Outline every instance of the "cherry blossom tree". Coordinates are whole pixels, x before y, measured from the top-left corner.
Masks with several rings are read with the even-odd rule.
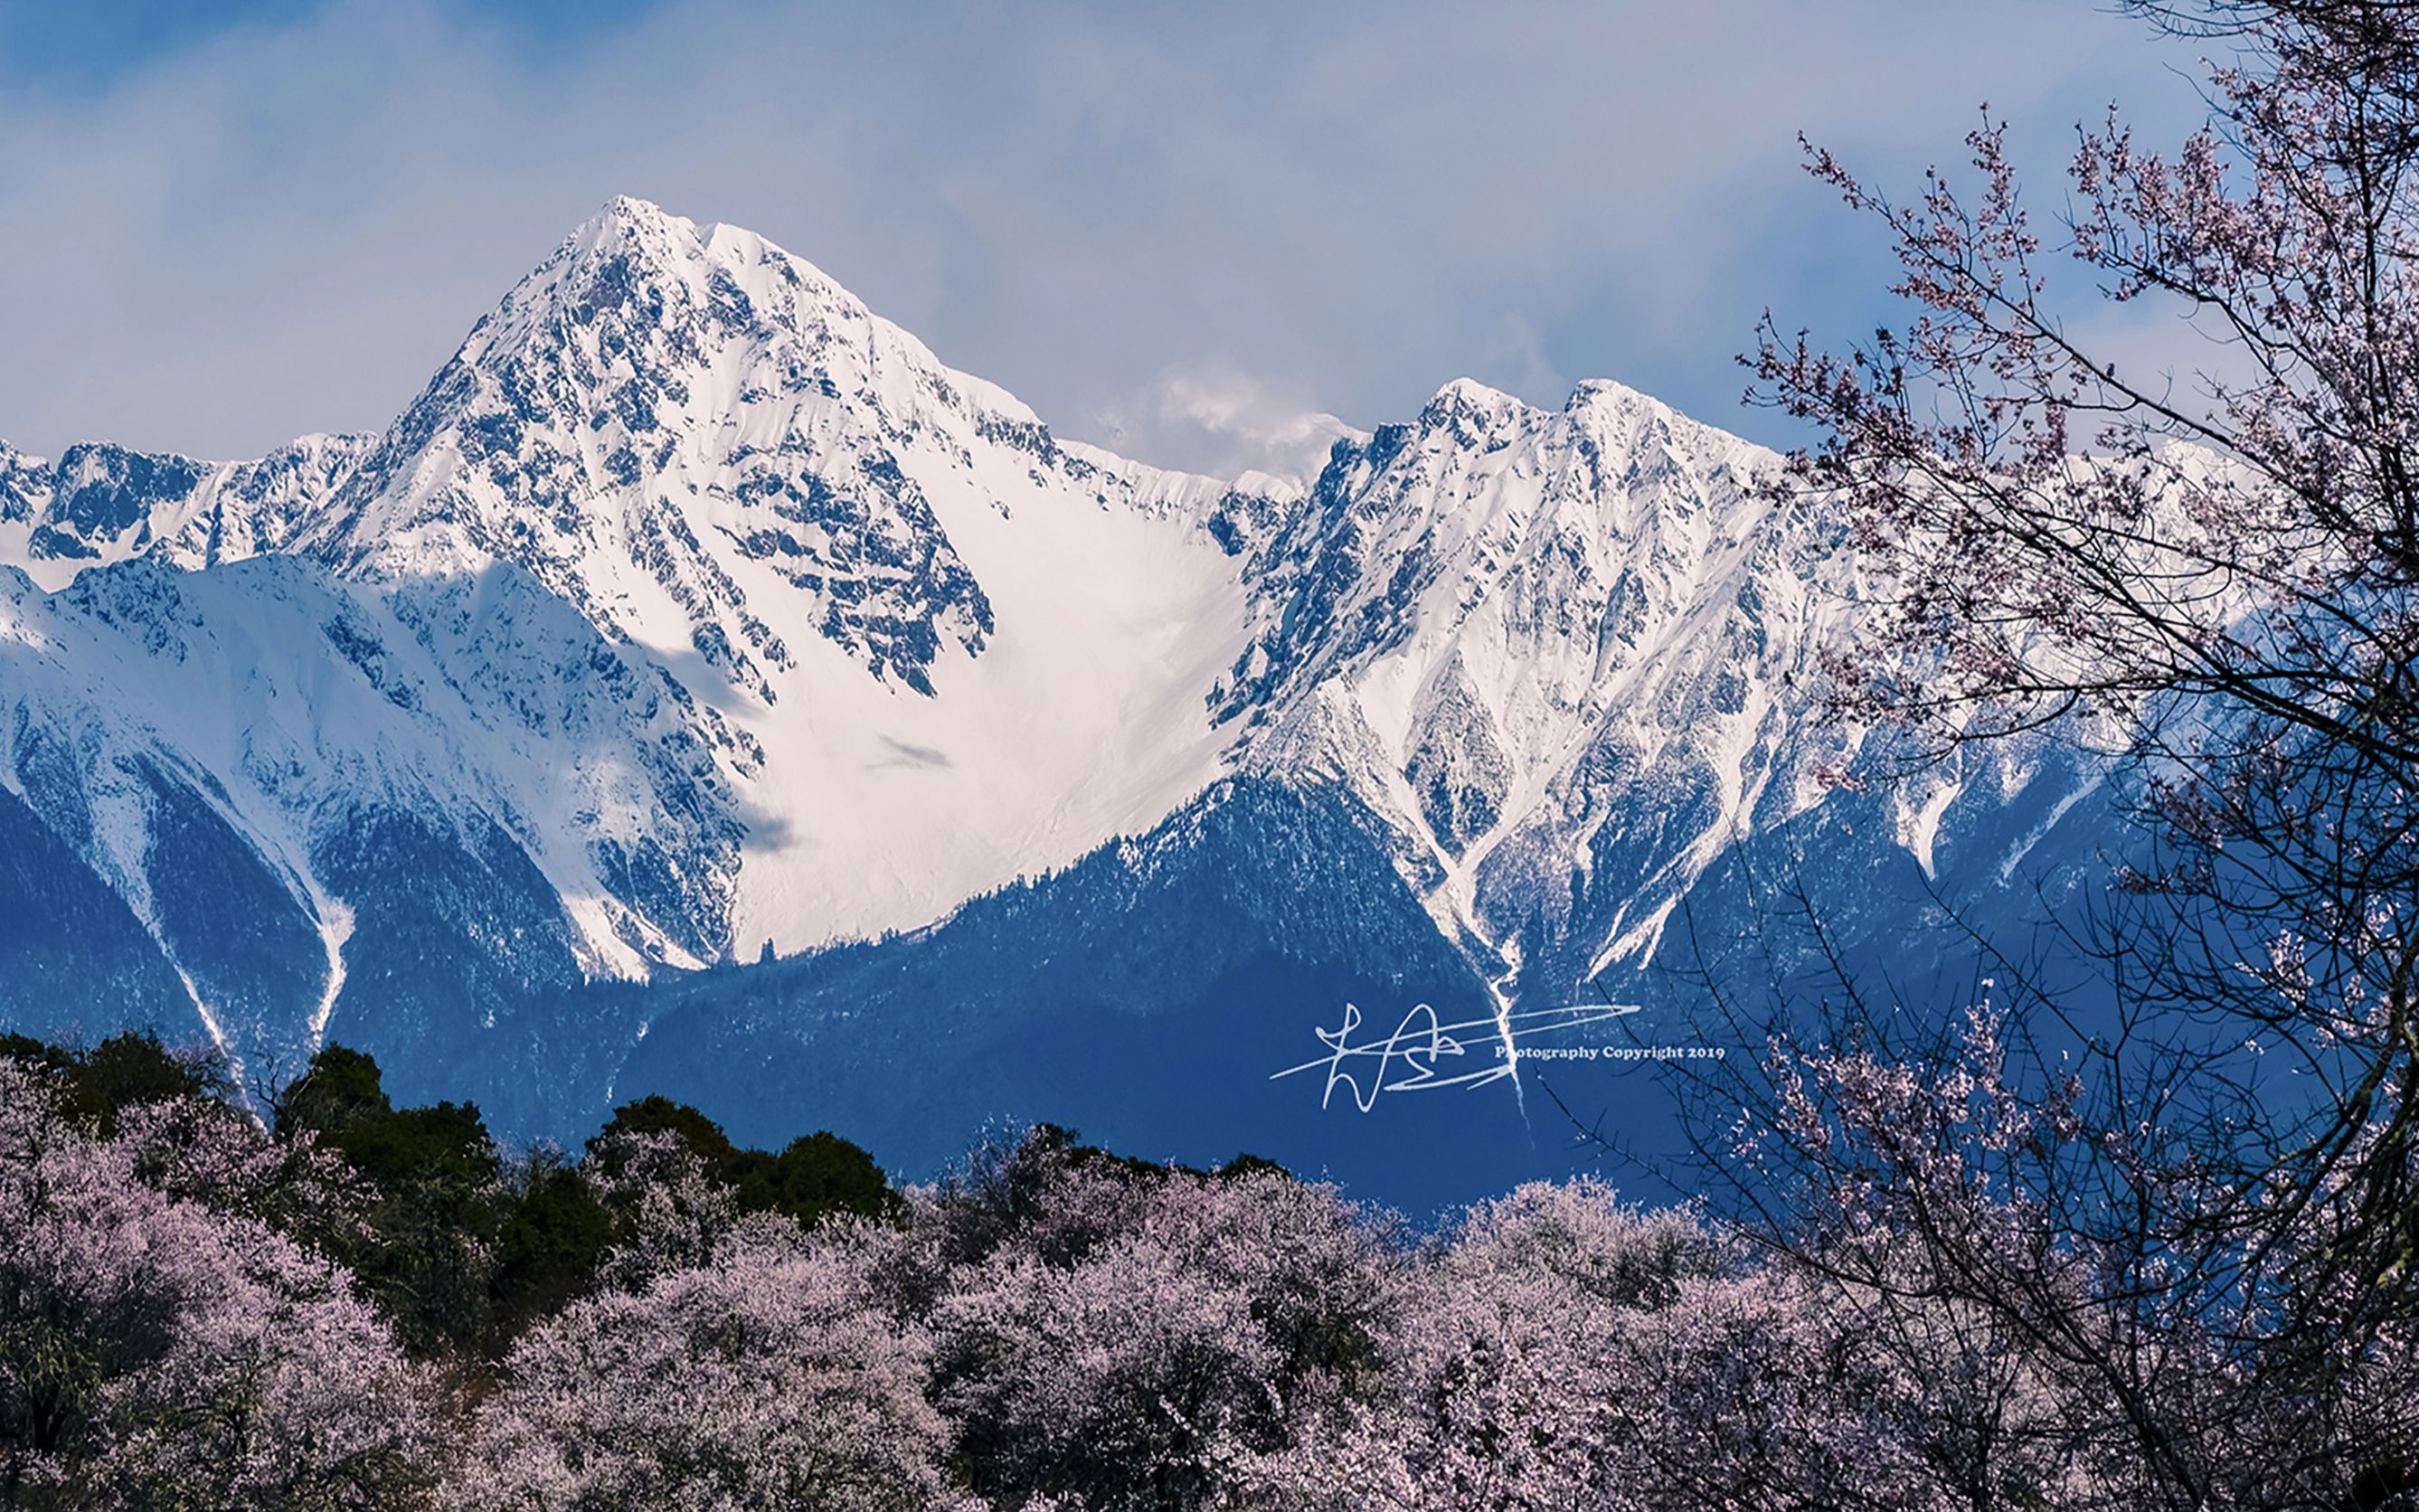
[[[2036,735],[2078,741],[2107,755],[2138,825],[2106,900],[2081,927],[2117,1006],[2051,1034],[2062,995],[2020,979],[1965,1032],[1934,1041],[1854,988],[1817,1035],[1776,1043],[1769,1087],[1749,1095],[1775,1242],[1835,1283],[1952,1303],[1952,1318],[2020,1345],[2086,1417],[2070,1430],[2147,1505],[2378,1505],[2419,1489],[2411,1411],[2386,1409],[2419,1286],[2408,1259],[2419,1201],[2419,477],[2412,447],[2419,409],[2419,9],[2380,0],[2152,0],[2129,7],[2168,31],[2211,38],[2207,125],[2168,153],[2150,149],[2116,115],[2079,132],[2062,216],[2046,227],[2027,211],[1999,120],[1969,135],[1970,180],[1935,171],[1902,204],[1816,148],[1810,168],[1891,239],[1909,319],[1840,353],[1768,325],[1754,359],[1762,396],[1817,431],[1781,486],[1802,508],[1840,519],[1872,565],[1859,636],[1831,666],[1837,710],[1915,736],[1924,751]],[[2139,371],[2095,347],[2070,291],[2080,283],[2113,305],[2172,312],[2207,341],[2178,371]]]
[[[1380,1504],[1422,1508],[1568,1508],[1628,1506],[1655,1493],[1636,1436],[1640,1418],[1659,1419],[1655,1396],[1640,1394],[1633,1336],[1643,1312],[1671,1304],[1690,1281],[1728,1273],[1731,1258],[1687,1213],[1641,1214],[1597,1181],[1531,1185],[1471,1211],[1447,1238],[1430,1246],[1406,1291],[1399,1325],[1389,1336],[1389,1396],[1350,1413],[1340,1431],[1311,1431],[1263,1467],[1266,1486],[1287,1506],[1331,1505],[1368,1493]]]
[[[510,1356],[505,1388],[480,1410],[470,1464],[448,1494],[462,1508],[616,1509],[638,1506],[731,1508],[809,1506],[840,1512],[939,1508],[956,1504],[938,1469],[945,1425],[924,1397],[927,1341],[921,1329],[893,1319],[873,1295],[862,1256],[845,1234],[809,1241],[787,1220],[733,1237],[708,1266],[657,1273],[638,1292],[611,1291],[578,1303],[528,1335]]]
[[[70,1120],[45,1079],[13,1061],[0,1060],[0,1501],[34,1506],[346,1507],[404,1504],[430,1478],[431,1444],[420,1375],[402,1359],[388,1327],[354,1292],[346,1274],[258,1220],[146,1185],[140,1171],[157,1157],[159,1123],[127,1118],[117,1139],[100,1138]],[[214,1191],[249,1183],[223,1174],[229,1163],[208,1161]]]
[[[1943,1508],[2129,1505],[2091,1475],[2071,1435],[2058,1385],[1972,1312],[1747,1251],[1687,1211],[1641,1212],[1597,1181],[1533,1185],[1474,1210],[1424,1255],[1390,1347],[1388,1396],[1307,1426],[1285,1448],[1253,1462],[1252,1504],[1283,1507],[1651,1509],[1673,1506]]]
[[[1833,668],[1841,707],[1951,745],[2044,728],[2111,745],[2123,758],[2146,825],[2103,941],[2133,1004],[2225,1017],[2225,1033],[2165,1041],[2230,1056],[2252,1037],[2322,1090],[2235,1127],[2264,1171],[2288,1171],[2303,1202],[2349,1161],[2382,1230],[2419,1210],[2409,1157],[2419,1061],[2411,1052],[2419,950],[2419,479],[2411,451],[2419,397],[2419,290],[2411,255],[2419,221],[2419,12],[2369,0],[2229,3],[2198,13],[2226,33],[2230,60],[2210,70],[2211,123],[2169,156],[2149,150],[2116,118],[2081,133],[2061,226],[2063,251],[2109,301],[2178,310],[2209,340],[2210,363],[2184,377],[2119,368],[2073,335],[2048,251],[2020,195],[2000,122],[1970,134],[1974,191],[1935,171],[1913,204],[1895,204],[1817,149],[1812,171],[1893,238],[1913,319],[1838,356],[1769,328],[1756,361],[1764,398],[1818,427],[1822,440],[1794,461],[1790,485],[1811,509],[1842,510],[1857,540],[1883,568],[1859,638]],[[2137,7],[2179,26],[2184,7]]]
[[[1346,1204],[1333,1189],[1256,1172],[1229,1177],[1137,1167],[1139,1163],[1060,1165],[1044,1144],[1028,1219],[960,1271],[934,1310],[936,1396],[957,1427],[957,1454],[976,1489],[1012,1507],[1047,1496],[1082,1508],[1175,1508],[1229,1504],[1254,1478],[1250,1465],[1382,1381],[1382,1340],[1399,1304],[1391,1232],[1384,1220]]]

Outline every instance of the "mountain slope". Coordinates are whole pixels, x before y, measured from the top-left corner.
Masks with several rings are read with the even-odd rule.
[[[1915,785],[1855,792],[1859,739],[1810,717],[1813,662],[1858,590],[1835,528],[1757,489],[1773,455],[1612,383],[1585,384],[1556,410],[1456,380],[1410,422],[1339,441],[1315,486],[1189,477],[1061,441],[1009,394],[948,366],[809,264],[748,233],[617,199],[505,296],[393,425],[372,438],[310,438],[256,463],[208,463],[86,444],[48,464],[0,449],[1,680],[0,828],[44,863],[0,870],[23,927],[0,939],[0,1005],[72,979],[53,1021],[193,1015],[238,1053],[288,1060],[327,1032],[376,1048],[408,1086],[474,1086],[509,1127],[573,1132],[631,1078],[840,1054],[814,1074],[872,1090],[933,1027],[1047,1086],[1055,1034],[1111,1013],[1145,1044],[1153,1006],[1231,1031],[1219,1052],[1296,1042],[1337,991],[1445,995],[1486,1016],[1569,1001],[1598,979],[1641,996],[1656,963],[1741,934],[1777,867],[1896,901],[1859,915],[1869,933],[1934,884],[2012,909],[2029,860],[2071,867],[2092,774],[2044,750],[2016,751]],[[740,968],[768,946],[808,960]]]
[[[811,268],[751,236],[617,200],[503,300],[393,427],[369,440],[302,441],[257,464],[212,464],[80,445],[53,466],[8,452],[0,473],[0,556],[26,570],[1,696],[24,729],[64,732],[106,710],[34,810],[133,911],[171,965],[208,955],[150,909],[152,833],[190,786],[280,881],[292,924],[321,942],[296,979],[385,1000],[412,971],[346,972],[347,945],[321,915],[375,908],[407,872],[379,851],[454,856],[464,892],[519,898],[525,905],[501,934],[466,914],[474,999],[584,976],[628,977],[927,922],[966,897],[1153,822],[1220,771],[1220,746],[1199,691],[1240,641],[1242,595],[1224,551],[1192,516],[1221,486],[1063,449],[1014,399],[948,368]],[[290,986],[233,1012],[266,1035],[325,1022],[331,1008]],[[95,793],[121,794],[122,832],[96,840],[73,811]],[[411,911],[439,933],[446,909],[431,900]],[[234,565],[270,552],[279,574]]]
[[[514,650],[465,621],[462,586],[503,563],[679,681],[749,838],[745,866],[721,897],[692,896],[689,906],[716,919],[710,956],[770,940],[784,950],[925,922],[967,896],[1154,821],[1217,773],[1220,741],[1199,703],[1206,676],[1240,641],[1240,595],[1224,554],[1187,512],[1217,485],[1092,462],[1059,446],[1028,409],[987,383],[955,372],[804,262],[739,229],[699,225],[619,200],[504,299],[305,532],[300,548],[351,581],[377,584],[452,677],[510,701]]]

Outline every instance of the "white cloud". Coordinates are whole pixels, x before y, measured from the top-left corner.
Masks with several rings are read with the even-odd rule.
[[[1226,478],[1256,470],[1305,486],[1316,479],[1336,441],[1364,435],[1333,415],[1282,400],[1258,382],[1231,369],[1214,368],[1162,378],[1145,407],[1101,411],[1089,428],[1108,446],[1144,457],[1186,457],[1188,466]]]

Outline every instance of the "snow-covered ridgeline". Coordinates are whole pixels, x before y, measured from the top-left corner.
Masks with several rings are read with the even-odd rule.
[[[500,966],[482,1002],[582,976],[629,977],[927,925],[973,896],[1153,828],[1230,773],[1337,793],[1376,818],[1441,930],[1508,994],[1533,970],[1569,978],[1651,951],[1672,905],[1729,844],[1823,799],[1811,774],[1848,755],[1848,736],[1810,727],[1804,678],[1851,585],[1836,534],[1775,509],[1749,486],[1773,456],[1610,382],[1543,410],[1464,379],[1445,386],[1412,422],[1341,441],[1315,486],[1173,474],[1057,438],[1011,395],[948,366],[809,264],[741,229],[694,223],[617,199],[503,299],[392,427],[373,439],[308,439],[254,464],[205,464],[85,446],[52,465],[0,451],[0,560],[26,572],[0,605],[0,782],[101,875],[203,995],[234,972],[150,899],[174,839],[214,823],[284,899],[307,960],[241,988],[310,1030],[436,961],[437,946],[364,976],[351,955],[404,919]],[[377,873],[401,834],[424,869],[514,901],[502,911]],[[1918,804],[1898,836],[1928,859],[1938,807]]]

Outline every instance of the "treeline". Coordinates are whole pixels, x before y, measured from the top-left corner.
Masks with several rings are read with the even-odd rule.
[[[203,1060],[130,1035],[78,1051],[20,1039],[0,1043],[0,1503],[40,1508],[1187,1508],[2112,1507],[2158,1504],[2159,1474],[2110,1424],[2094,1363],[1954,1299],[1920,1234],[1878,1224],[1843,1226],[1817,1250],[1760,1258],[1690,1211],[1639,1211],[1596,1180],[1527,1186],[1426,1234],[1248,1156],[1209,1172],[1117,1157],[1047,1126],[977,1151],[944,1182],[900,1188],[847,1141],[818,1133],[774,1152],[738,1149],[701,1112],[654,1097],[624,1105],[580,1153],[501,1150],[471,1106],[393,1107],[369,1057],[333,1046],[257,1116]],[[2272,1473],[2273,1450],[2210,1403],[2258,1401],[2240,1361],[2195,1352],[2182,1334],[2165,1336],[2162,1441],[2247,1488]],[[1882,1078],[1873,1120],[1905,1131],[1950,1103]],[[2332,1446],[2339,1489],[2376,1462],[2359,1433]],[[2374,1380],[2390,1408],[2411,1384],[2397,1365]]]

